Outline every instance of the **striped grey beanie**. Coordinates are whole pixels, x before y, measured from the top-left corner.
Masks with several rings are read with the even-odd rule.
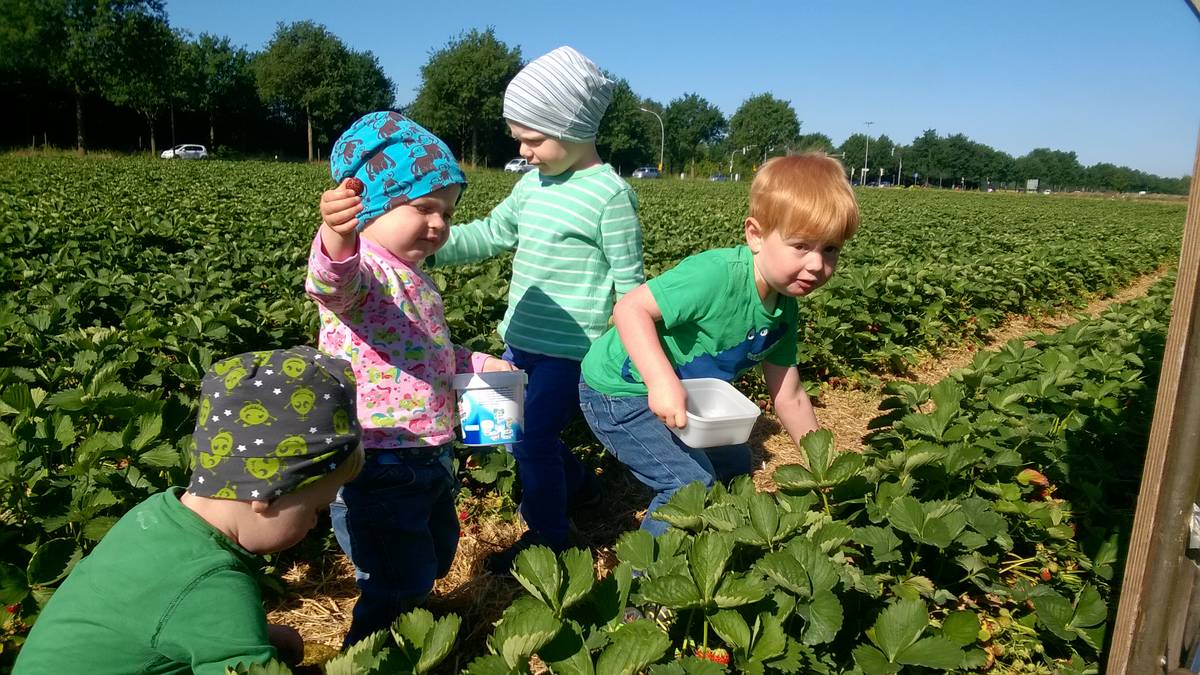
[[[589,141],[595,138],[603,115],[611,101],[614,83],[603,75],[597,66],[585,56],[569,46],[562,46],[530,62],[510,82],[505,92],[503,116],[507,119],[558,139],[577,142]]]

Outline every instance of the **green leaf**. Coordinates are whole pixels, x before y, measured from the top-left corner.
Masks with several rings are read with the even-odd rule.
[[[82,529],[82,534],[85,539],[94,542],[100,541],[104,536],[119,519],[112,516],[100,516],[88,520]]]
[[[805,434],[800,440],[800,445],[805,454],[809,469],[816,480],[822,484],[826,479],[826,472],[830,465],[830,458],[834,450],[834,441],[832,432],[827,429],[818,429]]]
[[[980,626],[979,618],[975,613],[968,611],[955,611],[946,616],[942,623],[942,635],[956,645],[965,646],[975,643],[978,637]]]
[[[618,629],[612,637],[612,643],[602,651],[596,663],[596,675],[634,675],[662,657],[671,644],[670,639],[651,620],[637,620]]]
[[[641,529],[626,532],[619,537],[615,546],[615,551],[619,559],[630,564],[636,570],[647,570],[655,559],[655,538],[648,532]]]
[[[852,652],[854,660],[866,675],[892,675],[900,672],[901,667],[892,662],[879,650],[869,645],[859,644]]]
[[[929,623],[927,611],[923,602],[911,600],[899,600],[882,611],[874,625],[874,643],[887,657],[888,661],[895,662],[900,652],[915,643]]]
[[[806,492],[816,489],[820,484],[811,471],[799,465],[791,464],[778,467],[772,477],[781,490],[794,493]]]
[[[82,551],[74,540],[64,538],[49,540],[37,548],[30,561],[27,568],[27,579],[30,586],[52,584],[67,576],[74,566],[82,558]]]
[[[16,566],[6,563],[0,562],[0,604],[9,605],[19,603],[29,595],[29,586],[26,574]]]
[[[645,601],[673,609],[679,609],[699,607],[704,601],[698,589],[691,579],[678,575],[669,575],[662,577],[643,579],[639,587],[640,594]]]
[[[704,532],[696,537],[688,554],[689,567],[696,586],[705,602],[711,601],[717,585],[720,581],[733,550],[734,543],[732,538],[725,534],[714,532]]]
[[[138,431],[130,446],[135,452],[141,450],[149,444],[153,439],[157,438],[162,428],[162,418],[161,414],[148,414],[140,416],[137,421]]]
[[[716,606],[723,608],[732,608],[756,602],[767,596],[768,588],[760,580],[748,577],[726,577],[719,585],[711,600]]]
[[[826,590],[818,593],[810,603],[797,605],[797,613],[806,620],[806,624],[801,635],[801,639],[805,644],[814,645],[832,642],[843,625],[844,617],[844,610],[841,602],[835,594]]]
[[[591,551],[577,548],[572,548],[559,555],[566,573],[566,584],[562,594],[562,609],[567,609],[575,604],[590,592],[595,582],[593,567],[594,563]]]
[[[137,459],[137,463],[142,466],[153,468],[174,468],[182,465],[182,455],[177,449],[164,443],[157,445],[153,448],[140,454]]]
[[[421,656],[416,669],[418,673],[424,673],[433,669],[449,655],[455,644],[461,621],[457,615],[451,614],[440,618],[426,635],[422,650]]]
[[[489,644],[493,651],[501,656],[506,664],[512,669],[527,663],[529,657],[549,642],[561,630],[562,624],[554,615],[551,609],[532,597],[524,596],[519,598],[505,610],[497,627],[489,638]]]
[[[812,594],[811,584],[804,568],[791,552],[773,552],[765,555],[755,564],[755,568],[766,575],[778,585],[791,593],[803,598],[809,598]]]
[[[897,662],[906,665],[922,666],[935,669],[948,670],[958,668],[965,654],[956,644],[943,637],[935,636],[925,638],[902,650],[896,658]]]
[[[738,612],[730,610],[721,610],[708,617],[709,622],[714,631],[727,643],[736,648],[745,651],[749,650],[751,641],[751,632],[750,627]]]
[[[1068,626],[1073,615],[1073,608],[1068,600],[1056,592],[1050,591],[1032,598],[1037,614],[1037,618],[1054,634],[1061,639],[1069,641],[1075,637],[1074,633]]]
[[[1091,628],[1104,622],[1107,617],[1107,606],[1095,587],[1090,584],[1085,584],[1078,594],[1074,614],[1070,622],[1073,627],[1084,628]]]
[[[787,647],[788,641],[779,618],[771,614],[759,614],[756,619],[754,644],[750,651],[750,659],[764,662],[775,658],[784,654]]]
[[[562,610],[560,591],[562,584],[562,576],[558,561],[553,551],[546,546],[532,546],[520,552],[513,561],[512,576],[532,595],[546,604],[557,614]]]
[[[705,509],[707,490],[704,484],[699,481],[693,481],[676,492],[668,502],[654,511],[653,517],[662,520],[675,527],[693,531],[698,531],[703,528],[704,522],[702,516]]]
[[[772,495],[762,492],[753,494],[748,502],[749,510],[750,524],[763,540],[769,543],[773,543],[780,523],[780,510]]]

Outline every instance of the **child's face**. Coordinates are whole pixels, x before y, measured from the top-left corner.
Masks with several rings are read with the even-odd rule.
[[[573,168],[583,153],[583,145],[561,141],[538,131],[512,121],[507,121],[512,136],[519,144],[519,155],[538,168],[541,174],[547,176],[556,176]]]
[[[792,297],[807,295],[821,286],[831,278],[837,266],[841,243],[821,240],[801,234],[782,234],[778,228],[765,235],[755,218],[747,218],[745,226],[747,242],[753,253],[757,284],[760,296],[765,301],[773,292]]]
[[[364,229],[362,234],[389,251],[398,258],[412,264],[418,264],[442,247],[447,241],[456,203],[462,190],[460,185],[455,184],[437,190],[401,206],[393,208],[373,221]]]

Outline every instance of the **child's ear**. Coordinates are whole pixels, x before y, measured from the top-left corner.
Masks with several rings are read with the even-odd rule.
[[[755,218],[751,217],[747,217],[744,224],[745,236],[747,244],[751,251],[756,254],[761,250],[762,240],[764,237],[761,226]]]

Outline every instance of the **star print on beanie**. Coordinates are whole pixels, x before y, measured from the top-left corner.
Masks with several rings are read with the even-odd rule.
[[[614,85],[591,60],[569,46],[562,46],[530,62],[515,76],[506,89],[503,108],[504,118],[556,138],[576,142],[590,141],[596,137],[602,118],[612,99]]]
[[[466,187],[466,178],[449,148],[436,136],[400,113],[383,111],[370,113],[357,120],[335,141],[330,158],[331,175],[336,183],[351,177],[359,178],[365,186],[361,195],[363,210],[358,214],[359,230],[389,210],[448,186],[456,184]]]
[[[355,379],[349,363],[304,346],[283,350],[244,353],[217,362],[201,381],[201,403],[193,438],[193,471],[188,491],[196,496],[242,500],[268,500],[295,491],[333,471],[360,444],[361,434],[355,407]]]

